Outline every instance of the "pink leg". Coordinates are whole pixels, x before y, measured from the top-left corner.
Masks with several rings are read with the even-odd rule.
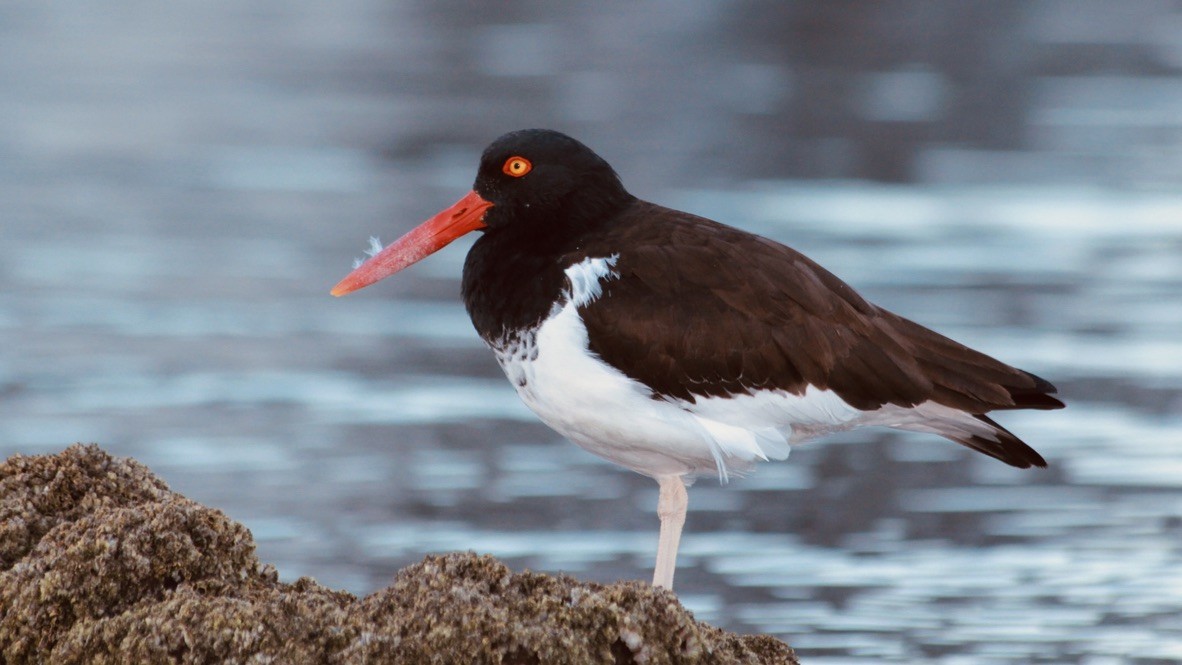
[[[653,581],[653,585],[672,589],[678,547],[688,505],[688,496],[682,477],[674,475],[657,478],[660,488],[659,492],[658,513],[660,521],[660,535]]]

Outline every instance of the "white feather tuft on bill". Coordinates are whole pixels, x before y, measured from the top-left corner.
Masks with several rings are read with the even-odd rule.
[[[369,247],[364,252],[366,256],[371,258],[381,252],[384,248],[378,236],[371,236],[369,239]],[[355,258],[353,264],[353,269],[357,269],[364,263],[365,259]]]

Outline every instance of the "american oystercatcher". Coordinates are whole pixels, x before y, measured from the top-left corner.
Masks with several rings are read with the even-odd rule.
[[[524,402],[548,425],[592,453],[658,480],[660,532],[653,584],[671,589],[679,540],[687,507],[686,481],[703,472],[721,477],[751,469],[756,461],[787,458],[790,446],[825,434],[871,425],[933,433],[1019,468],[1047,465],[1041,455],[985,414],[994,410],[1063,408],[1051,383],[969,348],[869,302],[819,264],[779,243],[697,216],[643,201],[629,194],[610,165],[583,144],[556,131],[533,129],[504,134],[484,150],[472,191],[356,268],[331,291],[336,297],[363,288],[418,261],[472,230],[484,231],[467,255],[462,278],[462,296],[474,325]]]

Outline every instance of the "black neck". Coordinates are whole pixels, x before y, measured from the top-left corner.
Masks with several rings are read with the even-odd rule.
[[[602,230],[636,199],[621,189],[619,197],[596,197],[592,202],[583,200],[572,206],[564,206],[548,225],[542,220],[504,224],[487,229],[472,247],[465,261],[462,288],[465,305],[477,331],[487,343],[495,343],[515,331],[533,328],[546,318],[565,287],[565,267],[586,257],[581,255],[587,234]]]

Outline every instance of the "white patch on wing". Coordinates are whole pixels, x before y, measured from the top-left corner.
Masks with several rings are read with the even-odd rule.
[[[874,423],[911,431],[926,432],[947,436],[975,435],[994,442],[1000,441],[998,431],[992,426],[963,411],[928,401],[909,409],[895,406],[886,406],[881,409],[882,415],[881,420],[888,421]]]
[[[787,458],[792,444],[800,443],[824,434],[847,429],[861,424],[872,412],[855,409],[831,391],[818,389],[810,384],[801,396],[781,390],[762,390],[753,394],[742,394],[723,397],[697,397],[694,403],[683,400],[670,400],[679,407],[692,414],[712,435],[715,444],[726,460],[740,460],[747,466],[759,460],[781,460]],[[726,468],[719,467],[720,478],[726,479]]]
[[[783,434],[786,428],[788,437],[783,441],[778,451],[769,451],[767,456],[778,460],[777,452],[786,456],[788,443],[799,443],[825,433],[843,430],[861,423],[871,412],[860,410],[849,405],[834,392],[809,385],[801,396],[781,390],[762,390],[752,394],[742,394],[723,397],[698,397],[694,403],[675,399],[678,405],[700,417],[742,427],[755,432],[777,431]]]
[[[565,269],[564,273],[567,278],[569,286],[566,294],[566,299],[577,307],[582,307],[599,298],[602,294],[602,282],[609,279],[618,278],[618,274],[613,269],[619,257],[618,253],[605,258],[588,258]]]

